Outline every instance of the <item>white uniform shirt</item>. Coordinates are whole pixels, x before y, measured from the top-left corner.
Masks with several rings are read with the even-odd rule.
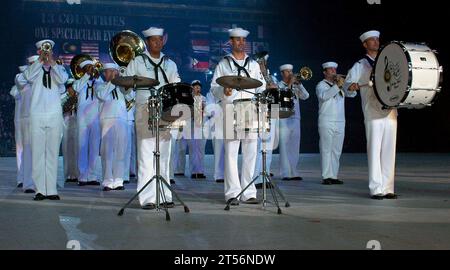
[[[335,84],[328,81],[324,79],[316,85],[316,94],[318,99],[319,107],[319,122],[323,121],[338,122],[345,122],[345,97],[356,97],[356,91],[351,92],[342,90]]]
[[[98,85],[98,88],[96,90],[96,94],[100,102],[100,120],[106,119],[117,118],[126,121],[128,117],[128,114],[126,109],[125,98],[123,94],[118,87],[110,82],[105,82]]]
[[[134,59],[130,61],[125,72],[124,76],[133,76],[135,75],[155,79],[155,75],[154,66],[149,62],[145,56],[139,56]],[[164,57],[164,61],[162,62],[161,66],[165,73],[167,77],[169,83],[175,83],[181,81],[180,77],[178,73],[177,65],[173,61],[166,57],[161,52],[159,60],[150,56],[147,50],[145,54],[156,64],[160,63],[161,59]],[[136,104],[146,104],[150,95],[150,91],[137,90],[136,93]],[[164,79],[161,69],[158,68],[158,80],[160,84],[154,88],[158,89],[167,84]]]
[[[21,104],[20,107],[20,116],[23,120],[23,118],[28,118],[30,115],[31,100],[32,96],[31,85],[25,78],[23,74],[24,73],[20,73],[16,78],[15,82],[19,89],[21,98],[20,99]]]
[[[309,94],[302,84],[298,85],[299,84],[293,84],[292,86],[292,90],[296,98],[294,100],[294,106],[295,114],[292,116],[288,118],[292,119],[300,119],[300,107],[298,99],[305,100],[309,98]],[[288,84],[281,80],[282,81],[278,82],[278,86],[280,89],[280,91],[284,91],[288,88]]]
[[[387,117],[392,118],[397,118],[397,110],[393,109],[383,110],[382,105],[378,100],[375,95],[373,87],[367,86],[363,86],[360,90],[361,94],[362,108],[366,122],[367,121],[379,118],[383,118]],[[358,83],[360,85],[365,85],[369,83],[372,70],[372,66],[366,58],[364,58],[359,61],[353,65],[353,67],[349,71],[344,85],[344,89],[347,90],[350,85],[354,83]]]
[[[227,104],[233,103],[234,100],[243,99],[247,99],[255,97],[251,94],[243,91],[237,91],[233,88],[232,95],[228,97],[224,95],[224,88],[217,83],[215,80],[223,76],[238,75],[238,68],[234,65],[233,61],[223,58],[216,67],[212,80],[211,87],[211,91],[215,97]],[[247,71],[251,78],[256,79],[262,82],[262,86],[258,88],[254,89],[245,90],[254,93],[259,93],[265,90],[266,86],[266,83],[261,72],[259,64],[253,60],[249,60],[247,65],[244,67]],[[237,60],[231,53],[226,57],[231,57],[238,65],[243,66],[246,60]],[[241,72],[240,76],[246,76],[245,72]],[[246,54],[245,58],[249,57]]]
[[[51,66],[50,74],[51,80],[51,86],[49,89],[43,85],[43,78],[44,72],[42,62],[36,61],[24,71],[23,76],[31,85],[31,92],[30,115],[34,117],[48,117],[53,115],[62,117],[62,109],[60,95],[62,94],[61,89],[64,89],[64,83],[68,80],[68,75],[65,69],[62,65],[55,64],[54,66]],[[50,66],[45,69],[48,70]]]
[[[97,88],[104,83],[101,77],[94,80],[90,80],[90,76],[86,73],[84,76],[74,82],[73,86],[73,90],[77,92],[78,100],[77,108],[77,112],[78,120],[80,120],[87,124],[87,123],[91,123],[96,120],[99,116],[100,109],[99,106],[99,101],[96,95]],[[88,89],[88,83],[91,87],[93,84],[93,90]]]
[[[20,119],[21,118],[20,114],[21,108],[21,96],[17,83],[11,88],[10,93],[10,95],[14,98],[15,102],[15,108],[14,117],[14,121],[16,121]],[[20,74],[17,74],[16,77],[17,78]]]

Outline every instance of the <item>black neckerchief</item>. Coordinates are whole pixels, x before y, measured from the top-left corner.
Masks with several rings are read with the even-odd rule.
[[[118,88],[116,86],[112,91],[112,93],[113,99],[117,99],[118,101],[119,97],[118,99],[118,94],[116,89]]]
[[[158,69],[160,69],[162,73],[165,83],[168,84],[169,82],[168,78],[164,70],[161,66],[164,61],[166,57],[164,56],[163,56],[158,64],[157,64],[151,60],[151,59],[148,55],[144,54],[142,54],[143,58],[145,55],[144,61],[145,63],[145,59],[147,59],[151,65],[152,65],[154,69],[155,75],[154,79],[158,81],[159,81],[158,76]]]
[[[368,55],[366,55],[364,56],[367,61],[368,61],[372,68],[374,68],[375,61],[371,59]]]
[[[43,66],[42,68],[44,72],[43,75],[42,80],[44,87],[49,88],[50,90],[51,86],[51,77],[50,73],[51,69],[51,66],[50,66],[48,71],[47,72]]]
[[[246,74],[247,77],[250,77],[250,75],[246,69],[245,66],[247,66],[249,62],[250,58],[251,57],[247,57],[244,62],[244,65],[242,66],[239,65],[232,57],[228,56],[226,57],[230,66],[230,70],[231,68],[232,70],[230,60],[232,61],[237,68],[238,70],[238,75],[239,77],[242,71]]]
[[[91,100],[93,100],[94,90],[94,88],[95,80],[93,80],[91,85],[90,86],[88,82],[87,84],[86,97],[86,101],[89,97],[89,90],[91,90]]]

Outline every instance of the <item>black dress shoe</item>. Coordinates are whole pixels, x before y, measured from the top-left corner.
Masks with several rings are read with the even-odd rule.
[[[23,188],[23,183],[19,183],[17,186],[17,188]]]
[[[136,179],[136,175],[134,174],[129,174],[129,177],[134,179],[135,177]]]
[[[269,177],[274,177],[274,174],[272,173],[268,174],[271,176]]]
[[[200,174],[199,173],[198,178],[205,179],[206,179],[206,176],[204,174]]]
[[[224,183],[224,179],[216,179],[216,181],[215,179],[216,183]]]
[[[123,183],[126,184],[130,184],[130,181],[128,180],[124,180]]]
[[[119,191],[125,190],[124,186],[121,186],[114,188],[114,190]]]
[[[191,177],[191,179],[197,179],[197,174],[192,174]]]
[[[33,200],[36,201],[41,201],[46,199],[47,197],[40,193],[38,193],[34,196]]]
[[[184,173],[175,173],[174,176],[185,176]]]
[[[100,182],[96,181],[89,181],[88,180],[87,185],[98,186],[100,185]]]
[[[31,194],[35,193],[35,190],[31,189],[26,189],[24,192],[24,193]]]
[[[251,198],[247,200],[242,203],[249,204],[258,204],[261,202],[255,198]]]
[[[170,179],[170,184],[175,184],[176,183],[174,179]]]
[[[290,180],[295,181],[299,181],[303,180],[303,178],[299,176],[295,177],[290,178]]]
[[[108,187],[105,186],[105,188],[104,186],[102,190],[106,192],[114,190],[112,188]]]
[[[344,184],[344,182],[338,179],[331,179],[331,183],[334,184],[340,185]]]
[[[153,203],[150,203],[143,205],[141,208],[145,210],[154,210],[156,207],[157,206]]]
[[[50,200],[60,200],[60,197],[57,195],[52,195],[45,197]]]
[[[78,186],[84,186],[88,185],[88,182],[80,181],[78,182]]]
[[[323,179],[322,184],[323,185],[332,185],[332,182],[330,178],[326,178],[328,179]]]
[[[393,193],[389,193],[385,195],[384,198],[387,199],[397,199],[398,197],[398,195]]]
[[[384,198],[385,197],[381,194],[375,194],[377,195],[373,195],[372,194],[371,199],[378,200],[383,200]]]
[[[283,180],[281,181],[290,181],[291,179],[292,178],[285,177],[281,179]]]
[[[79,181],[76,179],[68,179],[70,178],[66,179],[66,181],[64,182],[69,183],[75,183]]]
[[[165,208],[174,208],[175,204],[172,202],[167,202],[165,203],[160,203],[160,207]]]
[[[227,203],[228,204],[232,205],[233,206],[237,206],[239,205],[239,201],[236,199],[232,198],[228,200]]]

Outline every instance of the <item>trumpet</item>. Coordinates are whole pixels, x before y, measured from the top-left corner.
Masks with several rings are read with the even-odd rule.
[[[299,73],[295,73],[293,76],[299,81],[307,81],[311,79],[313,75],[313,73],[311,69],[309,67],[305,66],[300,69]]]
[[[333,79],[337,86],[341,89],[342,89],[345,82],[345,77],[346,79],[347,75],[339,74],[335,74]]]
[[[47,62],[49,58],[49,54],[52,52],[52,46],[50,42],[44,42],[41,46],[40,51],[41,49],[41,51],[45,56],[46,57],[45,60]]]

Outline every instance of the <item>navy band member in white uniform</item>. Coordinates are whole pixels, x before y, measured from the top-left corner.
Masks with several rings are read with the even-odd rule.
[[[338,179],[339,165],[339,161],[342,151],[345,133],[345,97],[356,97],[356,91],[350,92],[342,90],[343,85],[343,81],[338,78],[336,71],[338,64],[334,62],[327,62],[322,64],[324,79],[317,84],[316,89],[316,93],[318,100],[319,107],[318,124],[318,129],[320,137],[319,143],[321,156],[322,177],[324,185],[340,184],[344,182]]]
[[[384,198],[389,199],[396,199],[397,195],[394,192],[395,162],[396,150],[397,118],[397,109],[383,109],[382,105],[377,99],[370,81],[371,74],[379,49],[379,31],[372,30],[364,33],[359,37],[366,51],[366,55],[351,68],[347,76],[344,88],[351,91],[360,91],[361,94],[362,108],[364,114],[367,144],[369,176],[369,187],[371,198],[379,200]]]
[[[120,89],[111,82],[119,73],[119,66],[113,63],[106,63],[104,66],[104,72],[105,82],[99,85],[95,92],[100,101],[100,121],[102,138],[101,141],[101,152],[103,183],[102,181],[103,191],[120,190],[124,190],[123,182],[125,161],[125,155],[127,148],[127,113],[124,95]]]
[[[31,83],[25,79],[23,71],[20,75],[16,77],[16,84],[20,92],[20,113],[19,111],[20,119],[20,134],[23,148],[22,152],[21,167],[23,179],[23,189],[25,193],[35,193],[34,181],[32,177],[32,165],[31,142],[31,134],[30,111],[32,96]],[[32,55],[27,60],[29,65],[31,65],[35,62],[39,60],[39,55]]]
[[[62,137],[63,122],[61,101],[60,97],[62,93],[60,89],[65,89],[64,84],[68,78],[68,74],[62,65],[58,65],[53,58],[52,51],[44,53],[40,50],[41,46],[44,42],[50,43],[53,49],[54,42],[50,40],[43,40],[36,43],[40,55],[40,59],[30,66],[24,73],[25,79],[31,83],[32,98],[30,107],[31,135],[32,167],[32,175],[35,185],[37,194],[35,195],[34,200],[42,200],[46,199],[55,200],[59,200],[57,193],[57,175],[59,151]]]
[[[245,52],[246,38],[249,32],[240,28],[236,28],[229,31],[230,41],[233,52],[220,61],[215,70],[211,85],[211,91],[217,98],[221,99],[226,121],[224,126],[225,148],[225,186],[225,199],[228,202],[237,196],[252,180],[255,168],[257,152],[257,134],[247,134],[241,138],[234,136],[234,138],[229,138],[228,134],[233,133],[234,128],[231,119],[226,119],[228,115],[233,114],[228,112],[233,106],[232,104],[234,100],[253,98],[255,95],[242,91],[237,91],[234,89],[221,87],[216,81],[219,77],[232,75],[245,76],[262,81],[262,86],[256,89],[249,89],[246,91],[255,92],[262,92],[265,88],[265,81],[261,73],[260,67],[258,63],[250,58]],[[256,197],[257,191],[253,183],[242,195],[241,198],[236,198],[243,202],[252,204],[259,203]],[[242,165],[241,174],[239,177],[238,164],[238,150],[242,143]],[[232,205],[237,205],[239,201],[233,201]]]
[[[135,120],[134,116],[135,112],[135,97],[136,93],[132,90],[125,98],[130,102],[134,102],[131,108],[127,108],[127,147],[125,157],[124,180],[124,184],[130,183],[130,179],[136,177],[137,166],[136,161],[136,141],[135,124]]]
[[[85,73],[81,79],[75,81],[72,88],[77,92],[78,98],[77,111],[78,133],[78,145],[79,149],[78,156],[79,177],[78,186],[93,185],[101,185],[95,172],[97,162],[99,154],[100,142],[101,138],[99,116],[99,102],[95,93],[98,86],[104,82],[94,70],[94,61],[87,60],[80,63],[80,67],[84,70]]]
[[[77,113],[76,108],[69,100],[66,104],[66,110],[63,115],[64,119],[64,128],[62,145],[63,161],[64,170],[65,182],[69,183],[72,182],[78,182],[79,171],[78,170],[78,134]],[[70,78],[66,83],[66,92],[64,95],[64,99],[72,99],[76,98],[76,94],[73,88],[74,79]],[[74,108],[69,108],[72,106]]]
[[[279,138],[280,160],[280,173],[284,181],[295,180],[302,180],[302,178],[297,170],[297,164],[299,159],[301,132],[301,121],[299,100],[305,100],[309,98],[309,94],[301,83],[297,81],[293,73],[293,65],[289,64],[281,65],[280,68],[282,79],[278,84],[280,91],[284,91],[287,89],[291,89],[295,95],[294,106],[295,113],[288,118],[279,120]]]
[[[208,138],[212,139],[213,150],[214,154],[214,178],[217,183],[224,183],[224,157],[225,149],[224,151],[223,128],[223,113],[220,99],[216,98],[211,92],[208,92],[206,96],[206,102],[205,115],[207,119],[205,123],[206,126],[209,127],[209,134]]]
[[[193,89],[194,107],[194,117],[192,121],[191,128],[191,133],[190,140],[188,140],[189,154],[189,165],[191,172],[191,179],[205,179],[206,177],[204,174],[204,160],[206,141],[204,137],[203,126],[203,122],[204,110],[206,106],[206,97],[201,94],[202,85],[199,80],[194,80],[191,84]]]
[[[10,92],[8,93],[15,99],[14,123],[15,130],[14,134],[16,150],[16,154],[17,176],[16,178],[17,182],[17,187],[23,187],[23,154],[24,156],[23,149],[23,140],[21,132],[21,127],[20,123],[21,117],[20,115],[22,102],[21,101],[20,86],[17,81],[18,77],[22,76],[23,72],[25,71],[28,66],[26,65],[24,66],[19,66],[20,73],[16,74],[15,79],[15,83]]]
[[[169,83],[181,82],[178,72],[176,64],[161,52],[163,45],[163,37],[164,29],[152,27],[142,32],[147,45],[148,51],[132,60],[126,69],[125,76],[131,76],[136,75],[156,79],[161,83],[156,88],[161,87]],[[136,123],[138,178],[138,184],[137,189],[140,190],[155,174],[154,153],[156,142],[155,135],[150,131],[148,126],[149,116],[147,102],[150,95],[150,91],[136,91],[136,110],[135,119]],[[167,181],[169,181],[169,167],[171,147],[171,136],[169,130],[162,130],[160,134],[160,150],[161,176]],[[156,197],[156,181],[153,181],[139,196],[139,200],[142,208],[148,210],[155,209]],[[169,189],[164,186],[163,190],[168,207],[173,207],[172,195]],[[163,194],[161,194],[161,202],[163,199]]]

